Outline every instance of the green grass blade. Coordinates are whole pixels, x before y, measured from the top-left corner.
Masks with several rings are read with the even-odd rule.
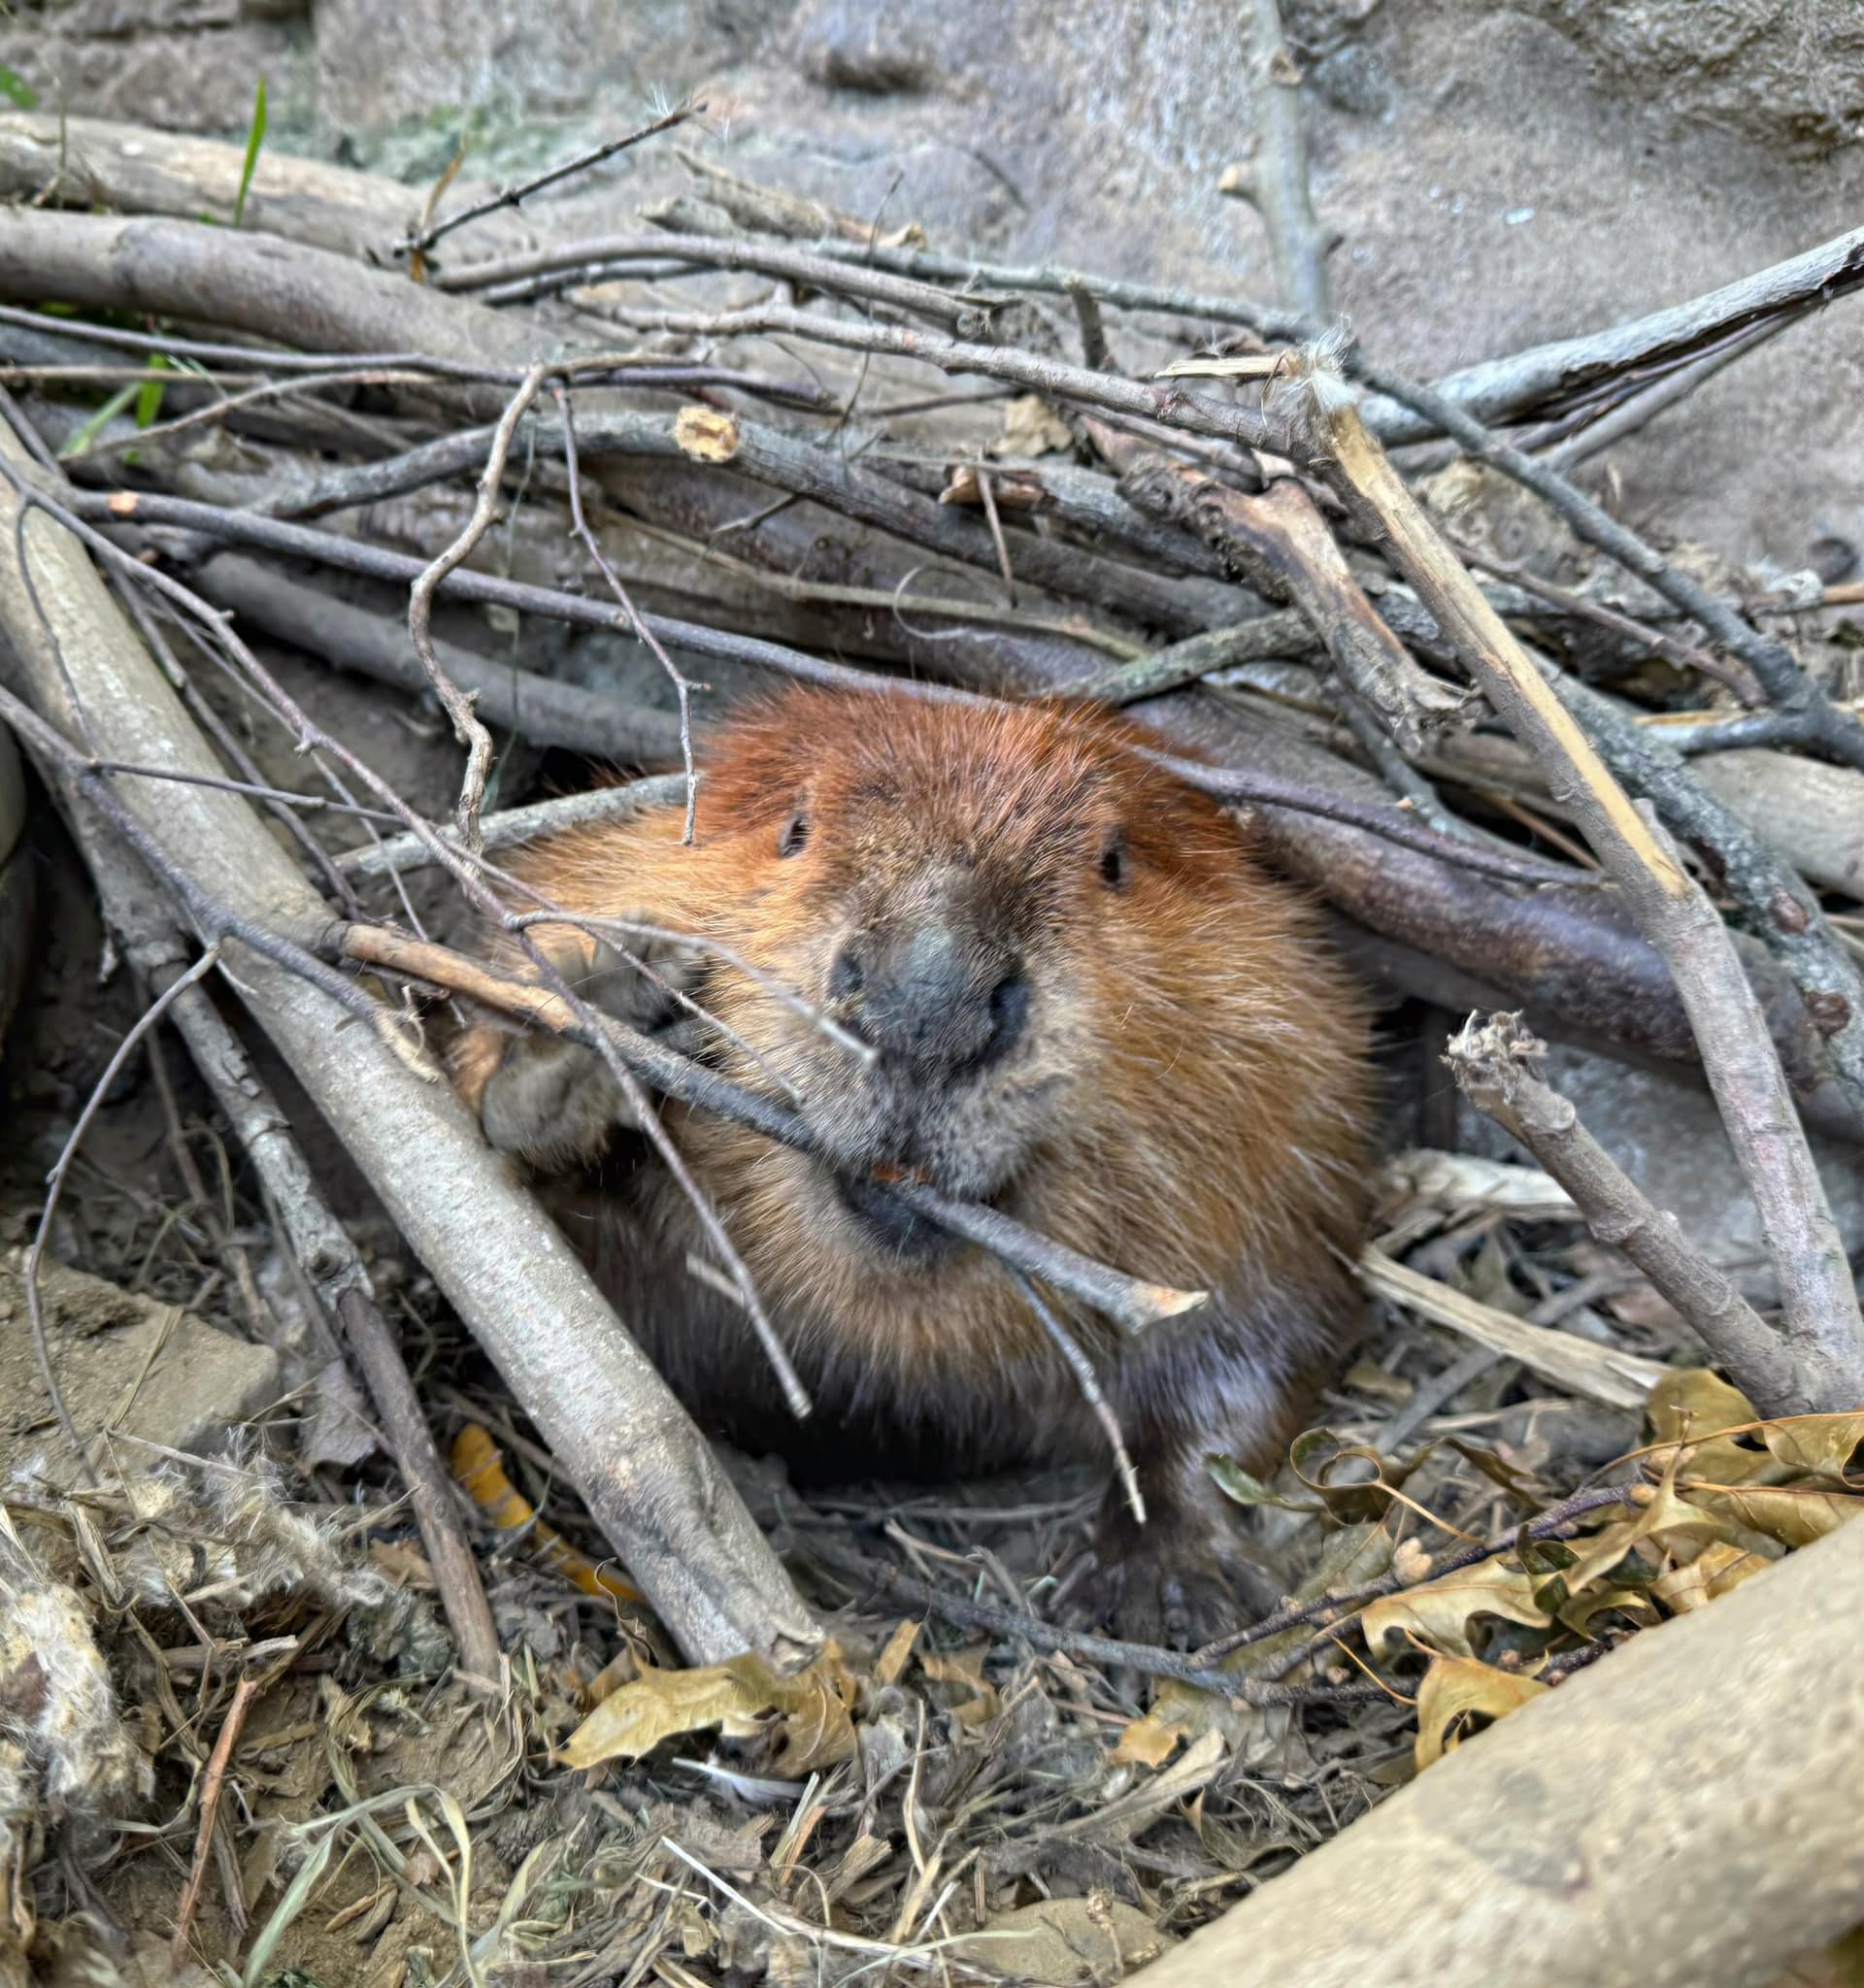
[[[138,430],[147,430],[158,419],[166,383],[159,376],[170,370],[167,358],[159,353],[150,356],[149,371],[152,377],[139,388],[136,402],[135,420]]]
[[[71,434],[57,451],[60,460],[68,459],[83,452],[94,442],[108,422],[125,411],[146,389],[140,383],[132,381],[112,394],[83,423]]]
[[[241,226],[250,184],[267,129],[267,105],[265,82],[261,77],[257,83],[253,116],[247,139],[241,178],[233,215],[233,226]]]
[[[31,110],[37,106],[38,98],[36,91],[12,69],[0,63],[0,96],[4,96],[20,109]]]

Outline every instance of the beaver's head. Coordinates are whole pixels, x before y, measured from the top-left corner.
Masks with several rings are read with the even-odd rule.
[[[899,1266],[938,1259],[948,1241],[872,1186],[897,1173],[1080,1233],[1099,1193],[1116,1203],[1136,1165],[1168,1189],[1167,1148],[1196,1141],[1201,1088],[1228,1099],[1287,1047],[1296,994],[1278,959],[1256,966],[1249,929],[1266,914],[1275,955],[1290,920],[1282,893],[1266,896],[1237,825],[1207,798],[1146,760],[1116,723],[1060,710],[792,693],[728,728],[710,756],[699,806],[699,836],[750,888],[735,892],[714,934],[859,1040],[864,1057],[731,967],[711,968],[704,1001],[723,1025],[717,1053],[747,1084],[791,1094],[834,1163],[828,1169],[757,1143],[731,1202],[759,1230],[802,1215],[813,1233]],[[1234,1144],[1248,1129],[1235,1121],[1214,1135]]]

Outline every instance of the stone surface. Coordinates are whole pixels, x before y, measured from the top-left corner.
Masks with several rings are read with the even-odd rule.
[[[85,1441],[102,1430],[116,1430],[192,1454],[214,1454],[237,1425],[268,1407],[282,1391],[276,1354],[215,1330],[177,1308],[127,1293],[101,1279],[48,1262],[41,1266],[40,1281],[51,1362],[74,1425]],[[47,1401],[32,1350],[20,1250],[0,1259],[0,1486],[19,1474],[44,1474],[63,1482],[72,1478],[72,1460]]]

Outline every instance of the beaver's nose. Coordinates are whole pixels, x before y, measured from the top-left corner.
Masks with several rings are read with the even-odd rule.
[[[829,975],[829,994],[839,1011],[882,1054],[928,1074],[975,1069],[1005,1054],[1022,1032],[1029,1006],[1029,990],[1022,960],[1013,949],[956,922],[934,916],[854,934],[840,949]]]

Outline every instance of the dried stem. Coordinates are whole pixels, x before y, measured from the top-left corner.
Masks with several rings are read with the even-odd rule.
[[[1688,1245],[1673,1214],[1657,1209],[1587,1132],[1572,1104],[1530,1072],[1529,1065],[1545,1055],[1545,1046],[1524,1028],[1518,1015],[1501,1014],[1479,1026],[1474,1016],[1450,1044],[1446,1061],[1470,1101],[1522,1144],[1574,1200],[1597,1240],[1626,1255],[1686,1321],[1763,1415],[1788,1414],[1807,1392],[1805,1379],[1793,1371],[1786,1346],[1745,1301],[1726,1276]]]
[[[1091,1361],[1036,1286],[1018,1271],[1011,1274],[1053,1344],[1069,1368],[1082,1395],[1108,1437],[1119,1481],[1135,1522],[1144,1525],[1148,1515],[1138,1475],[1120,1430],[1117,1417],[1100,1385]]]
[[[39,1280],[46,1245],[68,1170],[103,1100],[146,1035],[158,1023],[176,1000],[218,965],[218,948],[212,945],[169,987],[158,993],[118,1044],[87,1098],[49,1176],[45,1205],[23,1265],[23,1282],[34,1355],[47,1395],[60,1428],[87,1482],[96,1483],[85,1447],[73,1424],[50,1360]]]
[[[203,1774],[198,1827],[190,1865],[177,1910],[177,1921],[171,1943],[171,1964],[179,1972],[186,1962],[188,1937],[202,1891],[227,1773],[251,1703],[264,1689],[270,1678],[242,1675],[235,1683],[233,1694]]]
[[[1442,394],[1407,381],[1355,356],[1348,362],[1359,380],[1431,418],[1475,459],[1484,462],[1539,496],[1587,543],[1598,547],[1701,624],[1714,640],[1750,669],[1800,745],[1813,746],[1845,764],[1864,770],[1864,726],[1855,713],[1831,702],[1782,645],[1754,631],[1733,604],[1716,597],[1544,463],[1503,440]]]
[[[685,811],[682,841],[689,845],[694,838],[697,781],[692,744],[691,697],[692,683],[672,660],[663,645],[642,618],[615,568],[603,552],[583,515],[573,405],[568,391],[558,383],[553,392],[560,412],[572,527],[618,603],[634,635],[648,646],[674,686],[678,702],[681,753],[685,781]]]
[[[1278,0],[1252,0],[1253,31],[1248,68],[1256,125],[1250,163],[1225,171],[1218,190],[1246,198],[1255,207],[1268,232],[1280,298],[1312,321],[1322,324],[1332,315],[1326,263],[1331,243],[1313,211],[1305,122],[1300,102],[1300,72],[1285,39]]]

